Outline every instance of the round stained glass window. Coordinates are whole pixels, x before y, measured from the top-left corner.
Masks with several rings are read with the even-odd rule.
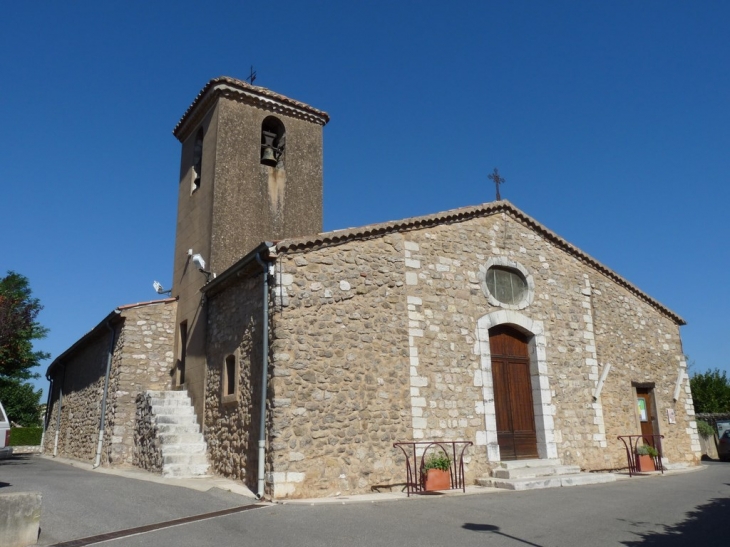
[[[485,279],[486,287],[490,294],[498,301],[504,304],[511,305],[518,305],[524,300],[528,290],[527,280],[519,270],[503,266],[492,266],[487,270]]]

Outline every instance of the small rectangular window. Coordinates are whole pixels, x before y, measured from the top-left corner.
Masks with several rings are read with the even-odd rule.
[[[180,323],[179,338],[179,354],[177,366],[178,372],[178,385],[183,385],[185,382],[185,365],[187,349],[188,339],[187,320]]]
[[[229,355],[226,359],[226,395],[235,395],[235,389],[236,367],[235,358],[233,355]]]
[[[221,368],[221,382],[220,386],[221,390],[221,400],[224,404],[236,402],[238,397],[238,361],[235,355],[231,354],[226,357]]]

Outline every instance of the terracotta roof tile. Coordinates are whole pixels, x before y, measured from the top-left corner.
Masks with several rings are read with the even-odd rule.
[[[155,304],[172,302],[178,299],[174,297],[169,297],[167,298],[141,302],[118,306],[117,310],[124,310],[139,307]]]

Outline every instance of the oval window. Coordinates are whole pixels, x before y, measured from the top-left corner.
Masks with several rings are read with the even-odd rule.
[[[515,269],[502,266],[492,266],[487,270],[486,277],[486,286],[489,292],[495,299],[504,304],[512,305],[516,305],[523,301],[528,290],[528,284],[521,272]]]

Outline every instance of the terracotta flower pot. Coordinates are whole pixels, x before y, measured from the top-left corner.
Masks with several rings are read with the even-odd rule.
[[[451,488],[450,476],[450,472],[438,469],[427,469],[424,481],[424,489],[428,491],[447,490]]]
[[[636,461],[637,467],[637,471],[643,472],[652,471],[656,471],[654,459],[651,455],[637,455],[637,459]]]

